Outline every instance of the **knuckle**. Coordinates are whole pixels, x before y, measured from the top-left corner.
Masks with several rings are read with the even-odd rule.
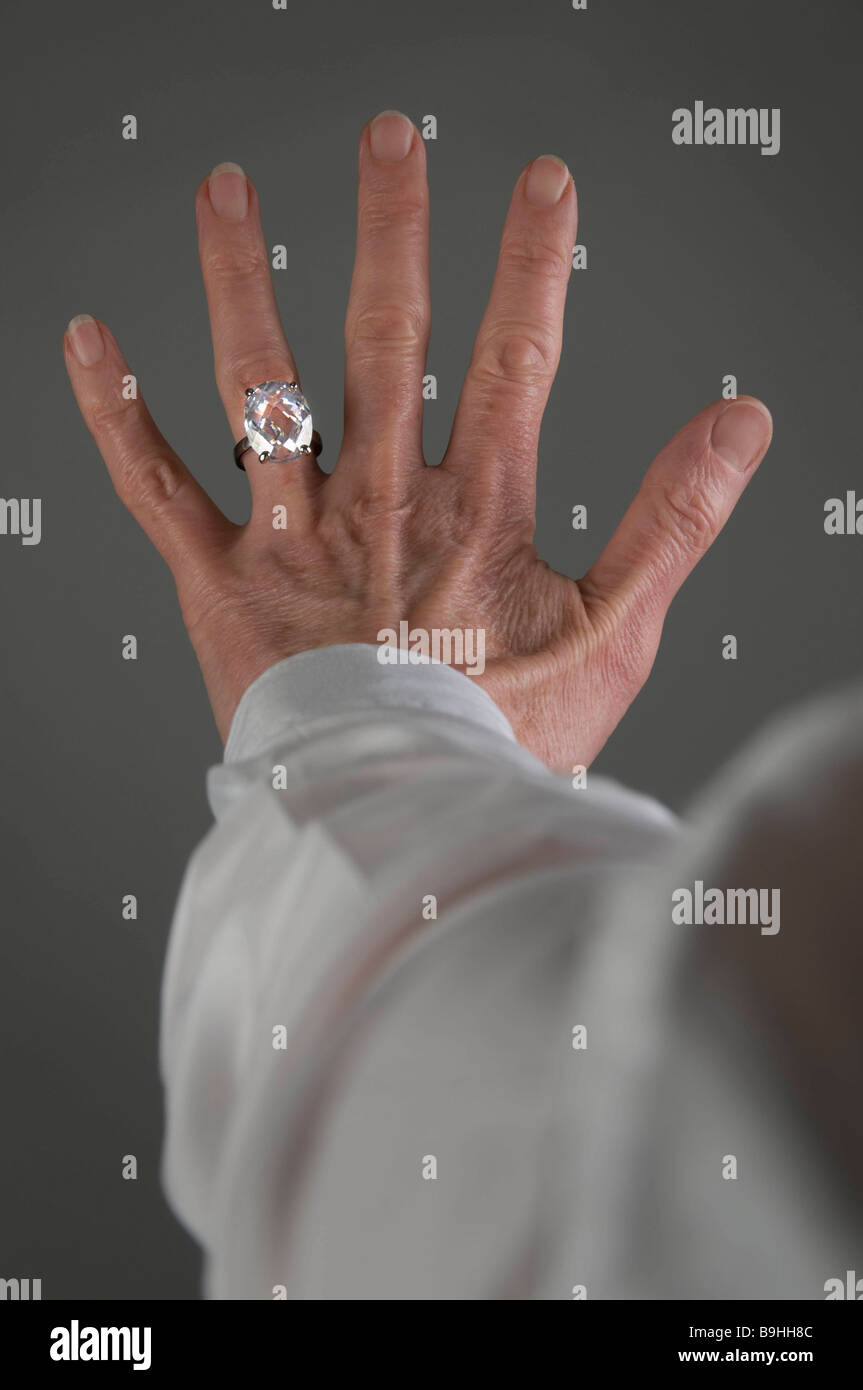
[[[94,434],[112,437],[125,432],[137,413],[138,401],[135,397],[129,398],[125,397],[119,388],[109,394],[101,397],[93,403],[90,409],[90,424]]]
[[[488,505],[488,498],[483,491],[465,486],[439,468],[431,473],[436,485],[440,479],[440,487],[445,490],[445,495],[439,499],[437,511],[433,513],[431,522],[425,524],[438,545],[454,544],[465,547],[472,541],[481,541],[492,532],[497,537],[500,533],[500,524],[497,516]]]
[[[641,592],[623,599],[612,594],[597,590],[588,577],[581,580],[579,585],[590,632],[602,663],[608,688],[625,695],[628,700],[633,698],[647,680],[657,650],[664,612],[656,608],[655,589],[646,585]]]
[[[395,194],[385,189],[367,192],[360,204],[358,218],[360,238],[375,240],[397,228],[402,235],[409,226],[424,227],[427,214],[426,196],[405,191]]]
[[[176,496],[185,481],[185,472],[179,461],[164,455],[141,456],[128,454],[123,460],[117,474],[117,492],[124,504],[132,510],[160,510]]]
[[[539,240],[534,237],[519,235],[505,238],[500,246],[499,267],[506,274],[510,273],[557,281],[568,280],[571,266],[571,250],[551,242]]]
[[[244,283],[269,275],[269,264],[261,247],[232,243],[217,244],[208,250],[203,261],[204,272],[209,279],[216,282],[237,282]]]
[[[280,381],[294,378],[294,369],[286,359],[284,349],[273,348],[250,352],[239,350],[224,354],[220,359],[217,373],[218,383],[222,390],[235,394],[238,388],[252,387],[267,381]]]
[[[621,697],[628,705],[642,688],[648,679],[655,655],[655,645],[648,635],[635,634],[630,626],[616,635],[616,639],[607,645],[603,653],[604,687]]]
[[[364,548],[373,543],[379,553],[394,542],[399,546],[399,538],[406,534],[414,524],[418,506],[417,498],[396,485],[372,487],[343,501],[334,514],[340,531],[351,544]]]
[[[414,351],[420,349],[425,339],[427,318],[424,305],[407,300],[384,303],[376,303],[362,308],[353,316],[348,329],[348,346],[371,350],[395,348],[405,351]]]
[[[669,532],[688,551],[700,553],[707,549],[716,535],[717,523],[708,485],[702,476],[689,474],[672,480],[661,487],[660,505],[663,529]]]
[[[618,621],[614,640],[607,645],[610,678],[628,699],[632,699],[645,683],[650,673],[658,646],[661,616],[657,624],[656,618],[633,610]]]
[[[495,382],[508,382],[525,386],[545,383],[555,372],[557,360],[557,348],[551,337],[536,325],[505,324],[497,327],[478,344],[472,369],[477,379]]]

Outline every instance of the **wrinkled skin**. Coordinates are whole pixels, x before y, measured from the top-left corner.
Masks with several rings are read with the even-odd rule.
[[[252,680],[279,659],[322,645],[376,641],[383,628],[483,628],[486,635],[486,670],[476,678],[508,716],[519,740],[555,769],[592,761],[650,673],[668,606],[681,583],[712,543],[770,444],[772,424],[765,406],[750,397],[714,402],[688,423],[657,457],[600,559],[578,583],[549,569],[533,546],[539,426],[560,356],[564,308],[577,222],[577,193],[566,167],[551,156],[532,161],[517,181],[506,220],[493,289],[477,337],[444,458],[436,469],[427,467],[422,454],[422,383],[429,330],[428,201],[423,140],[406,117],[382,112],[360,138],[357,253],[346,320],[345,429],[335,471],[328,477],[311,456],[289,464],[262,463],[252,452],[244,456],[252,497],[251,519],[240,527],[226,520],[160,434],[141,399],[125,401],[120,386],[128,368],[108,327],[83,316],[64,335],[64,360],[81,410],[118,492],[172,569],[184,618],[223,740],[241,695]],[[234,439],[243,436],[244,389],[265,380],[302,380],[277,314],[255,188],[235,166],[219,166],[197,191],[196,208],[202,266],[211,319],[217,381]],[[274,508],[285,507],[285,529],[274,529]]]

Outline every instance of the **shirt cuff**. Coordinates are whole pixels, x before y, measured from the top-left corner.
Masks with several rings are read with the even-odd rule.
[[[225,765],[256,757],[279,741],[282,736],[316,722],[369,711],[379,712],[384,709],[438,714],[471,723],[516,742],[511,725],[492,699],[471,677],[443,663],[425,660],[415,664],[382,664],[378,657],[381,647],[363,644],[324,647],[300,653],[272,665],[246,689],[234,714],[224,754]]]

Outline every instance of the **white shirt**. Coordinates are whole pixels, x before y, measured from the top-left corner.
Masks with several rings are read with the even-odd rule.
[[[168,1106],[162,1179],[172,1208],[205,1249],[205,1295],[221,1299],[823,1298],[825,1282],[863,1264],[859,1199],[861,1046],[857,1019],[860,948],[850,924],[857,862],[821,881],[812,841],[832,846],[863,829],[863,704],[859,690],[831,698],[763,740],[709,791],[686,830],[660,804],[594,775],[577,791],[518,745],[502,712],[469,677],[442,665],[380,666],[376,647],[344,646],[305,653],[276,664],[247,689],[234,718],[223,762],[207,776],[215,823],[189,860],[172,928],[162,995],[161,1066]],[[673,891],[701,880],[706,886],[781,888],[781,927],[681,925],[672,920]],[[837,1028],[849,1048],[833,1057],[829,1028]],[[811,958],[833,952],[820,975]]]

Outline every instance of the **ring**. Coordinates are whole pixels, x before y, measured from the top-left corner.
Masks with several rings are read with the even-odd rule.
[[[269,461],[278,463],[294,461],[305,455],[319,456],[322,449],[321,437],[313,428],[311,410],[296,381],[270,381],[245,389],[244,423],[246,434],[234,447],[234,460],[238,467],[246,470],[241,458],[249,449],[256,453],[261,462]]]

